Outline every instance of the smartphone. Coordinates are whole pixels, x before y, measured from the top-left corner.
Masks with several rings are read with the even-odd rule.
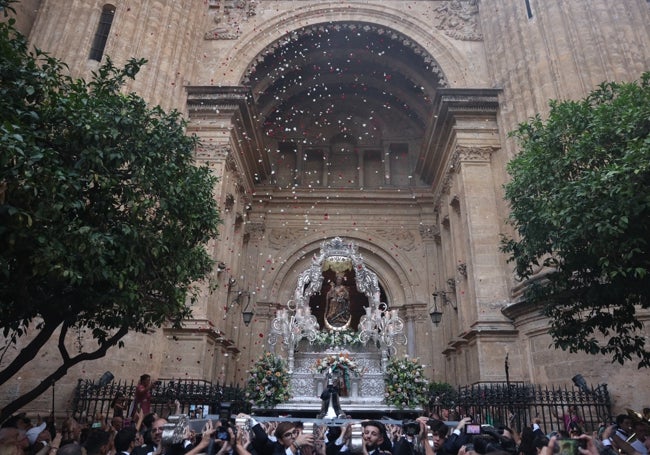
[[[476,435],[481,434],[481,425],[479,424],[467,424],[465,427],[465,433],[468,434]]]
[[[558,449],[553,451],[559,455],[579,455],[578,446],[579,442],[577,439],[573,439],[567,438],[569,439],[558,439],[556,442],[556,449]]]

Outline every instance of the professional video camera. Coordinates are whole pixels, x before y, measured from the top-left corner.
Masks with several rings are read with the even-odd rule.
[[[419,422],[411,420],[405,420],[402,424],[402,428],[403,432],[406,436],[410,436],[412,437],[418,435],[420,432],[420,426]]]
[[[214,433],[214,437],[223,441],[230,441],[230,434],[228,430],[232,429],[234,435],[236,436],[237,432],[237,428],[235,425],[231,425],[230,421],[226,419],[220,419],[220,426],[216,429],[218,430]]]
[[[503,451],[513,455],[517,454],[517,447],[514,440],[504,437],[502,433],[496,428],[488,426],[481,426],[481,434],[473,436],[472,441],[475,451],[480,454],[483,455],[498,451]]]

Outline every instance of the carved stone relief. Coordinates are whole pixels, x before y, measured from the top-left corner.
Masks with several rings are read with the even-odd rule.
[[[245,229],[245,235],[248,235],[250,238],[250,240],[260,240],[264,237],[265,231],[265,223],[261,223],[247,222]]]
[[[233,40],[238,38],[241,34],[241,27],[249,18],[256,15],[257,4],[257,0],[209,0],[209,7],[214,17],[214,21],[218,26],[204,34],[206,40]]]
[[[269,232],[268,239],[270,248],[277,250],[283,249],[292,244],[295,244],[298,240],[298,234],[293,230],[273,229]]]
[[[412,251],[415,247],[415,238],[412,232],[406,230],[400,229],[377,229],[376,231],[378,235],[380,235],[400,248],[407,251]]]
[[[453,0],[441,2],[442,4],[435,9],[437,22],[435,27],[454,39],[469,41],[479,41],[483,39],[478,23],[478,4],[477,0]]]
[[[451,167],[457,171],[459,171],[461,162],[490,162],[491,156],[496,149],[492,147],[473,147],[457,146],[451,160]]]
[[[439,230],[437,226],[433,225],[421,225],[419,226],[420,234],[421,238],[424,239],[435,240],[436,236],[439,236]]]

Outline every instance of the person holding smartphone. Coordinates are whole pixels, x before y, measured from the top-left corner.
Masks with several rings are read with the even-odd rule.
[[[470,442],[471,436],[466,433],[465,428],[468,424],[472,423],[472,416],[467,416],[460,420],[455,428],[446,440],[442,446],[443,450],[447,453],[453,454],[457,454],[461,448],[461,447]]]

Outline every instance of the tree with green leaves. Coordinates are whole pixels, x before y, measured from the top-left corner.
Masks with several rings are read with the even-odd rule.
[[[578,101],[551,101],[549,117],[543,122],[539,115],[518,127],[512,134],[521,143],[521,153],[510,162],[507,169],[512,178],[505,186],[505,194],[511,208],[510,222],[516,231],[516,238],[503,238],[502,248],[514,263],[516,274],[528,283],[525,299],[543,308],[551,322],[550,333],[556,346],[567,351],[606,355],[618,363],[635,360],[640,368],[650,366],[650,352],[646,344],[647,330],[638,317],[638,310],[650,307],[650,73],[645,73],[637,83],[603,83],[586,98]]]
[[[178,112],[165,113],[160,107],[150,107],[137,94],[121,92],[126,78],[134,78],[144,61],[133,59],[119,69],[108,58],[88,82],[67,76],[65,64],[38,50],[30,51],[25,38],[15,31],[13,19],[0,23],[0,238],[0,321],[6,344],[0,354],[5,367],[0,371],[0,385],[13,378],[54,336],[61,358],[60,366],[43,378],[42,383],[1,409],[0,422],[52,386],[71,367],[83,361],[101,358],[130,331],[145,333],[164,324],[178,325],[191,314],[191,304],[198,291],[197,284],[213,267],[205,244],[216,237],[220,218],[213,192],[216,180],[207,167],[195,165],[196,137],[186,135],[186,123]],[[92,349],[75,353],[66,348],[66,338],[79,329],[93,335]],[[8,9],[8,0],[1,0],[0,5]],[[21,348],[13,351],[19,340]]]

